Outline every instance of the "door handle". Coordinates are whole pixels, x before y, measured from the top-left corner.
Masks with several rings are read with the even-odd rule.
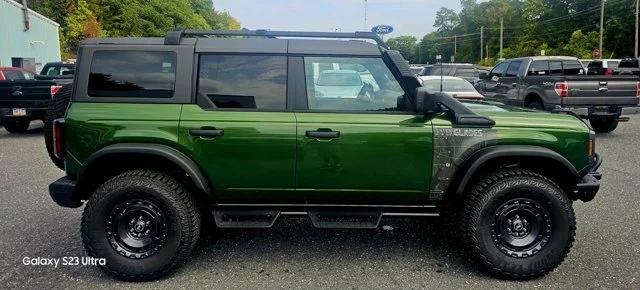
[[[203,137],[219,137],[224,135],[224,130],[215,128],[216,127],[203,127],[199,129],[190,129],[188,133],[192,136]]]
[[[340,133],[339,131],[323,130],[318,130],[314,131],[306,131],[306,136],[311,138],[328,139],[338,138],[340,137]]]

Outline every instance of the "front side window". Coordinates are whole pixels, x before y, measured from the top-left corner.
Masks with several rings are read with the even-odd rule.
[[[176,62],[176,56],[175,52],[157,51],[96,51],[93,55],[89,77],[88,94],[91,97],[143,98],[171,98],[174,93]]]
[[[502,77],[503,74],[507,68],[508,64],[508,62],[503,62],[497,65],[491,70],[490,75],[491,78]]]
[[[514,61],[510,63],[506,73],[507,78],[508,77],[516,77],[520,69],[520,67],[522,63],[522,61]]]
[[[198,86],[198,95],[207,97],[218,109],[249,109],[272,110],[285,110],[286,104],[287,56],[251,55],[202,55],[200,59]]]
[[[310,110],[366,111],[392,111],[401,110],[405,108],[398,108],[399,99],[404,96],[404,92],[400,85],[391,72],[380,58],[315,57],[304,57],[308,106]],[[321,70],[327,67],[332,67],[332,70]]]

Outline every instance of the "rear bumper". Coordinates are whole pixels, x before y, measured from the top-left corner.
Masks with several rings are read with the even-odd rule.
[[[49,185],[49,193],[54,202],[63,207],[75,208],[79,207],[83,204],[82,201],[75,196],[76,182],[67,178],[68,177],[64,177],[57,180]]]
[[[580,179],[576,185],[576,188],[574,192],[575,198],[585,202],[592,201],[599,190],[600,186],[600,181],[602,174],[597,171],[602,163],[602,159],[600,155],[596,154],[588,173]]]
[[[625,115],[640,114],[640,106],[635,106],[623,107],[614,105],[612,106],[583,106],[585,107],[578,106],[566,107],[562,107],[563,110],[567,110],[572,112],[580,116],[585,118],[598,116],[618,116]]]

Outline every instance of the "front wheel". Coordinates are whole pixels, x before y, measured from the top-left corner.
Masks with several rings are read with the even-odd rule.
[[[593,128],[595,132],[602,133],[609,133],[613,131],[618,127],[619,121],[617,116],[613,116],[615,117],[597,117],[590,119],[589,118],[590,123]]]
[[[201,217],[193,199],[180,183],[168,175],[154,170],[140,169],[126,172],[114,177],[102,184],[90,198],[84,210],[82,221],[82,236],[84,245],[89,256],[96,258],[105,258],[106,264],[100,266],[110,274],[123,280],[136,281],[152,280],[166,275],[177,268],[189,255],[199,238]]]
[[[571,249],[575,234],[575,218],[571,202],[560,188],[553,182],[540,174],[526,170],[513,169],[499,171],[486,177],[475,184],[464,205],[460,229],[464,233],[470,254],[478,263],[482,269],[499,278],[514,279],[533,279],[547,274],[561,264]]]

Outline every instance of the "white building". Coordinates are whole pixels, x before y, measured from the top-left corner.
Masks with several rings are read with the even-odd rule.
[[[30,9],[24,10],[23,5],[12,0],[0,0],[0,66],[19,66],[30,68],[38,73],[43,65],[49,62],[60,61],[59,24],[41,15]]]

